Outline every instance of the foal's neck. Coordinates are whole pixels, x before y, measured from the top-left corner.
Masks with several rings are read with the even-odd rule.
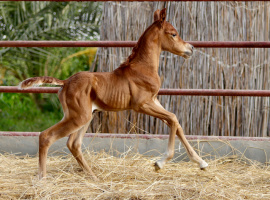
[[[134,55],[130,61],[130,66],[133,68],[140,68],[140,70],[144,69],[145,70],[157,73],[158,71],[159,63],[159,59],[161,51],[161,44],[160,44],[158,31],[156,27],[152,25],[153,26],[149,27],[141,37],[138,42],[138,46],[134,48],[137,50],[133,50]]]

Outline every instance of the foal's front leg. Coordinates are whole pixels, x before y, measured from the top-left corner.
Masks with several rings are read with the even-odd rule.
[[[164,109],[157,99],[154,100],[156,101],[150,101],[145,104],[141,107],[139,111],[146,114],[156,117],[160,119],[170,127],[170,132],[167,150],[164,155],[162,159],[156,162],[155,165],[156,170],[163,168],[166,162],[172,158],[174,154],[175,138],[176,133],[180,140],[183,144],[191,160],[199,164],[201,169],[205,168],[209,165],[203,160],[202,160],[194,150],[186,139],[183,132],[182,128],[178,122],[178,120],[175,114],[171,113]]]
[[[198,155],[191,146],[184,135],[184,133],[182,127],[179,125],[177,129],[177,132],[176,133],[180,140],[184,146],[191,161],[195,162],[196,163],[200,166],[200,169],[206,169],[204,168],[208,167],[208,163],[206,163],[203,159],[198,156]]]
[[[139,110],[139,112],[141,112],[145,114],[147,114],[160,119],[164,122],[170,127],[170,131],[167,149],[163,156],[160,160],[155,163],[155,169],[158,170],[162,168],[165,164],[168,161],[173,158],[174,154],[175,141],[175,137],[178,125],[178,121],[175,115],[174,114],[169,112],[163,108],[160,104],[156,102],[157,100],[155,101],[150,101],[144,104]]]

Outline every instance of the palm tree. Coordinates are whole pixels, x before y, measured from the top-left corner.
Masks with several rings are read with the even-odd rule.
[[[0,2],[0,40],[89,40],[95,40],[99,39],[99,24],[101,16],[102,4],[95,2],[7,2]],[[84,59],[77,58],[69,59],[64,62],[62,60],[67,57],[85,49],[81,48],[0,48],[0,84],[9,85],[17,85],[20,81],[29,77],[46,75],[64,79],[73,73],[82,70],[89,70],[89,59],[87,55],[84,55]],[[34,99],[40,98],[40,96],[35,96]]]
[[[68,2],[0,2],[0,40],[96,40],[99,36],[99,31],[98,27],[101,14],[101,4],[93,2],[88,3]],[[35,76],[53,73],[54,76],[59,70],[59,64],[63,58],[78,51],[79,48],[72,49],[70,48],[63,49],[49,48],[0,48],[0,65],[2,69],[6,69],[10,73],[12,73],[17,80],[21,80],[31,76]]]

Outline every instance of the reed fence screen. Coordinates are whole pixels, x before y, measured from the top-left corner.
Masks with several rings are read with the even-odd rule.
[[[176,28],[183,39],[187,41],[269,41],[270,35],[270,2],[120,2],[105,2],[104,6],[102,23],[100,27],[101,35],[100,40],[138,40],[143,31],[153,22],[153,14],[156,9],[167,8],[167,18]],[[265,48],[197,48],[191,60],[185,60],[178,56],[165,52],[161,54],[159,72],[162,82],[162,88],[203,89],[251,89],[270,90],[270,73],[269,69],[270,63],[270,49]],[[270,136],[269,97],[223,97],[159,96],[160,103],[168,110],[176,114],[184,130],[187,135],[245,136],[255,137],[257,136]],[[117,112],[96,113],[89,131],[96,132],[123,133],[139,133],[168,134],[168,128],[161,120],[131,111]],[[99,48],[96,58],[98,65],[98,71],[111,71],[118,67],[128,56],[131,52],[131,48]]]

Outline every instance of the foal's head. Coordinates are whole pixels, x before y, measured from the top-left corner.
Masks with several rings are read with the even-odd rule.
[[[154,20],[157,25],[159,29],[159,34],[161,45],[161,49],[165,51],[168,51],[174,54],[181,56],[185,58],[189,58],[192,56],[194,47],[191,44],[187,43],[181,39],[177,31],[170,23],[166,21],[166,9],[164,9],[160,11],[156,10],[154,14]]]

